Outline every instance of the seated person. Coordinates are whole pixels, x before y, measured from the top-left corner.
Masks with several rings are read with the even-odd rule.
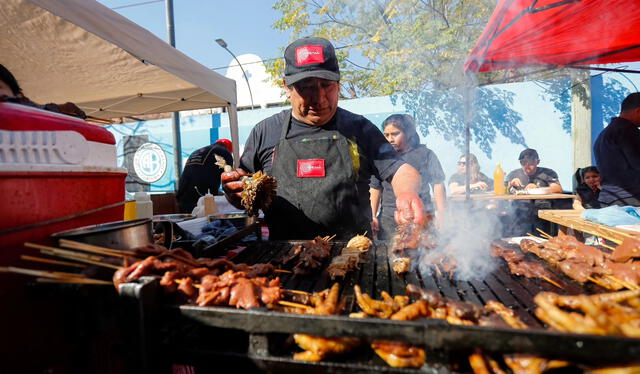
[[[574,176],[574,181],[577,185],[574,190],[576,197],[576,202],[580,203],[585,209],[596,209],[601,207],[598,198],[601,189],[600,180],[600,174],[598,168],[594,166],[590,166],[577,170]]]
[[[43,105],[39,105],[24,96],[23,92],[16,79],[13,75],[7,68],[0,64],[0,102],[11,102],[30,106],[54,112],[78,117],[84,119],[88,116],[83,111],[73,103],[69,102],[62,104],[57,104],[51,103]]]
[[[465,158],[465,155],[461,155],[457,163],[457,173],[453,174],[448,181],[450,193],[452,194],[464,194],[466,191],[466,170],[468,166],[470,169],[470,188],[472,193],[487,191],[493,190],[493,180],[488,177],[480,171],[480,167],[477,158],[474,154],[469,154],[469,158],[468,163]]]
[[[509,192],[514,193],[520,190],[527,190],[535,188],[545,187],[549,187],[549,193],[562,193],[563,190],[559,182],[557,173],[551,169],[542,167],[538,167],[540,160],[536,149],[526,149],[519,154],[519,160],[522,167],[512,171],[507,176]],[[508,232],[512,236],[522,236],[529,232],[535,232],[535,227],[541,228],[551,234],[551,230],[548,222],[541,220],[537,217],[538,210],[543,209],[552,209],[552,204],[551,200],[530,200],[514,201],[513,204],[515,217]]]
[[[176,196],[178,203],[180,213],[191,213],[196,206],[199,198],[208,192],[214,195],[218,195],[221,181],[221,175],[223,171],[216,163],[215,155],[223,157],[229,166],[233,164],[232,151],[232,143],[227,139],[219,139],[215,143],[197,150],[191,154],[186,163],[178,185],[178,190]]]

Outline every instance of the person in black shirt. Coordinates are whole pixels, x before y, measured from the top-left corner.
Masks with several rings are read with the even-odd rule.
[[[419,137],[415,127],[415,122],[410,115],[395,114],[388,117],[383,123],[383,133],[389,142],[405,161],[417,169],[421,176],[422,186],[420,193],[420,197],[423,203],[426,215],[433,215],[436,210],[438,220],[442,219],[445,207],[445,191],[444,184],[445,176],[440,163],[435,153],[424,145],[419,143]],[[372,227],[374,235],[381,239],[388,239],[395,233],[396,225],[394,219],[396,208],[394,189],[388,181],[379,179],[374,176],[371,180],[370,187],[372,216],[373,214]],[[431,200],[430,188],[433,188],[435,205]],[[377,214],[380,206],[380,220]]]
[[[526,149],[520,153],[519,158],[521,168],[511,171],[506,178],[510,192],[515,193],[520,190],[526,190],[543,187],[549,187],[549,193],[562,193],[563,190],[559,182],[557,173],[551,169],[538,166],[540,161],[537,151],[534,149]],[[540,220],[537,216],[539,209],[552,209],[552,204],[550,200],[542,200],[522,201],[514,201],[512,205],[515,209],[514,218],[508,231],[509,235],[520,236],[524,235],[528,232],[533,232],[534,226],[545,229],[547,232],[551,231],[546,221]]]
[[[222,170],[216,163],[215,155],[223,157],[228,165],[233,165],[233,159],[231,153],[231,142],[226,139],[220,139],[215,143],[192,152],[186,163],[178,185],[178,190],[176,197],[178,201],[179,209],[181,213],[191,213],[197,204],[198,199],[203,195],[209,192],[214,195],[217,195],[220,187]]]
[[[464,194],[466,191],[465,183],[466,177],[466,168],[470,167],[470,188],[472,193],[476,193],[493,190],[493,180],[488,177],[480,171],[480,167],[477,158],[474,154],[469,154],[469,160],[465,160],[465,155],[461,155],[457,163],[457,172],[451,176],[448,182],[449,186],[449,190],[452,195],[457,194]]]
[[[640,206],[640,130],[640,92],[629,94],[622,102],[620,115],[611,119],[610,123],[599,135],[594,144],[594,153],[597,165],[601,173],[601,179],[602,189],[599,195],[598,199],[602,206],[619,205]]]
[[[397,218],[400,223],[412,222],[422,226],[425,222],[422,203],[418,196],[420,176],[412,166],[402,161],[377,128],[365,118],[338,107],[339,84],[340,74],[335,50],[328,40],[320,38],[302,38],[290,44],[285,51],[285,91],[291,103],[291,110],[286,110],[264,120],[254,127],[245,145],[239,169],[223,174],[223,188],[230,203],[240,208],[241,176],[261,170],[273,175],[277,181],[277,196],[265,213],[265,219],[269,227],[269,239],[310,239],[316,236],[335,235],[339,239],[349,239],[352,235],[370,232],[371,213],[369,199],[369,181],[372,175],[391,182],[396,193]]]

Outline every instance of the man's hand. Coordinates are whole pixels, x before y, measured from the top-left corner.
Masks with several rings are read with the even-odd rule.
[[[239,209],[243,209],[241,202],[241,195],[243,188],[243,183],[241,180],[242,177],[247,175],[247,172],[240,168],[229,172],[225,172],[221,174],[221,181],[223,190],[226,198],[230,204]]]
[[[488,187],[486,183],[481,181],[475,183],[470,185],[471,189],[474,190],[479,190],[486,191],[487,187]]]
[[[373,217],[375,218],[372,218],[371,226],[372,232],[372,236],[375,240],[376,239],[378,238],[379,230],[379,220],[377,217]]]
[[[406,192],[396,196],[396,205],[395,220],[398,225],[402,225],[410,223],[413,223],[421,227],[426,223],[426,218],[424,214],[424,208],[422,202],[416,193]]]
[[[527,190],[538,188],[538,186],[537,185],[533,183],[530,183],[526,185],[524,189]]]
[[[509,182],[508,187],[513,187],[520,188],[523,186],[521,180],[518,178],[514,178]]]

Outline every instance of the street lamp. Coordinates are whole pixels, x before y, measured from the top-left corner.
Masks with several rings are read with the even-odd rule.
[[[235,55],[235,54],[228,49],[228,46],[226,42],[222,39],[215,39],[216,43],[219,45],[232,55],[235,60],[238,64],[243,74],[248,87],[251,103],[251,109],[253,109],[254,105],[252,93],[248,78],[245,71],[242,66],[240,62]]]

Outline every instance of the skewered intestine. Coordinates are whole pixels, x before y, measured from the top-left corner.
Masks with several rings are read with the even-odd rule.
[[[299,245],[294,246],[283,258],[279,260],[283,267],[291,266],[293,264],[292,269],[295,275],[306,275],[320,268],[324,260],[330,255],[330,251],[332,246],[331,241],[332,237],[317,237],[314,239],[303,243]]]
[[[361,258],[361,253],[367,252],[372,243],[370,239],[362,235],[357,235],[348,242],[346,247],[342,249],[341,254],[333,258],[330,264],[327,268],[327,272],[332,280],[338,277],[344,278],[348,272],[357,268],[362,259]]]

